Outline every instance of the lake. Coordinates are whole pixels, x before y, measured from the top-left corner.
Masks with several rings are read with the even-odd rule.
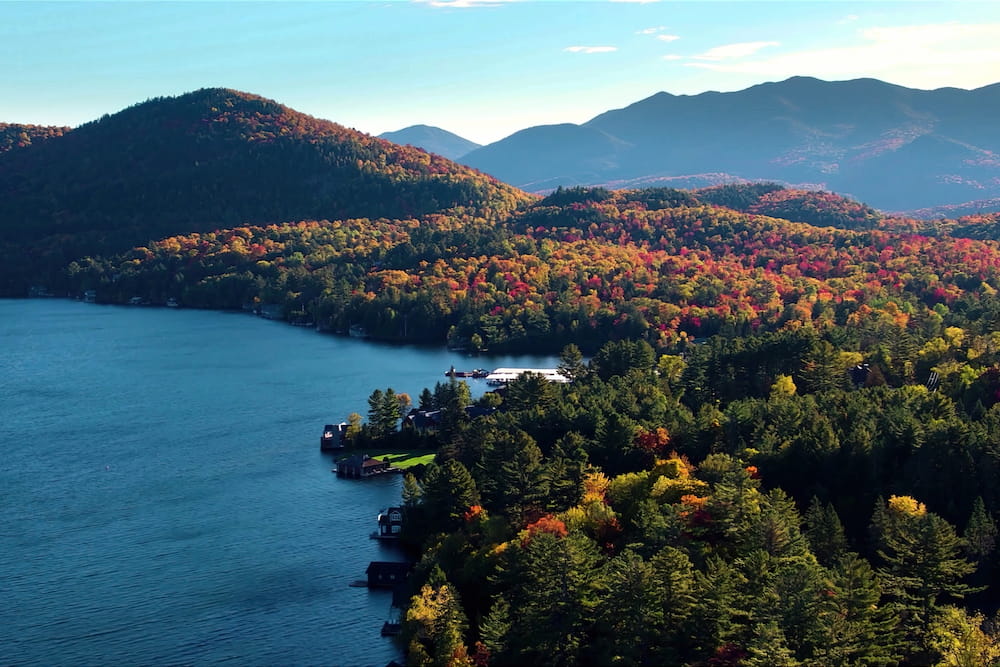
[[[400,476],[348,481],[331,474],[332,458],[318,451],[322,424],[342,421],[351,412],[366,413],[370,391],[390,387],[416,398],[422,388],[443,380],[448,367],[556,366],[556,358],[543,356],[467,356],[440,348],[392,346],[328,335],[239,313],[93,305],[67,300],[0,300],[0,664],[277,664],[381,666],[402,655],[398,645],[378,634],[390,611],[390,593],[350,587],[371,560],[400,560],[394,548],[369,539],[379,509],[399,502]],[[476,396],[486,389],[480,379],[470,383]]]

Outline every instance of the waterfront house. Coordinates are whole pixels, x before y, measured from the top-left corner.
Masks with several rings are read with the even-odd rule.
[[[341,449],[345,446],[348,425],[345,421],[338,424],[328,424],[324,426],[323,433],[321,437],[321,451],[331,451]]]
[[[264,319],[275,320],[283,319],[284,313],[284,308],[282,304],[276,304],[266,303],[260,305],[257,310],[257,314]]]
[[[442,410],[426,411],[413,409],[403,420],[402,424],[403,428],[408,428],[419,434],[429,434],[437,431],[440,425],[442,417]],[[481,416],[485,416],[493,413],[496,408],[474,405],[464,408],[465,416],[470,420]]]
[[[366,454],[359,454],[340,460],[337,464],[337,475],[342,477],[355,478],[363,478],[390,471],[391,464],[388,458],[381,460],[372,457]]]
[[[366,570],[368,588],[387,588],[392,589],[405,582],[411,567],[410,563],[397,562],[371,561]]]
[[[426,434],[437,430],[440,422],[441,414],[440,410],[427,411],[414,408],[404,418],[402,424],[403,428],[409,428],[420,434]]]
[[[378,537],[398,537],[402,529],[403,515],[401,507],[390,507],[380,512],[377,518],[379,528]]]

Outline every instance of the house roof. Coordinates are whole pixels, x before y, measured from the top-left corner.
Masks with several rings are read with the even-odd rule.
[[[380,574],[384,574],[407,575],[412,566],[410,563],[402,562],[372,561],[366,569],[365,574],[377,576]]]

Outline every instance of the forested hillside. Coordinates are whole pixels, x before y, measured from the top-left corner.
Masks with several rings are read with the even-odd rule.
[[[77,256],[117,252],[171,235],[219,230],[245,224],[281,223],[292,220],[360,217],[402,217],[452,209],[490,216],[509,211],[526,198],[524,194],[475,171],[413,148],[403,147],[292,110],[264,98],[226,89],[206,89],[173,98],[153,99],[27,148],[0,153],[0,252],[5,278],[0,294],[26,293],[28,276],[38,282],[51,283],[44,269],[60,269]]]
[[[18,124],[0,123],[0,154],[18,148],[23,148],[52,138],[61,136],[71,129],[66,127],[32,125],[30,124]]]
[[[771,185],[692,193],[667,189],[613,192],[581,189],[562,190],[525,207],[500,224],[481,217],[434,214],[418,218],[315,221],[170,237],[114,258],[77,260],[64,276],[66,290],[96,289],[100,300],[122,303],[136,295],[157,303],[172,297],[192,307],[233,308],[263,304],[280,305],[286,317],[315,322],[322,328],[341,332],[358,323],[376,338],[442,343],[473,349],[558,349],[570,342],[592,352],[609,339],[643,339],[658,349],[715,334],[740,335],[800,327],[820,329],[882,321],[919,336],[943,326],[971,327],[982,334],[991,329],[998,306],[1000,252],[994,244],[947,236],[944,225],[937,237],[912,233],[915,221],[883,219],[861,204],[823,194],[776,190]],[[822,226],[739,211],[780,207],[789,218],[818,221]],[[702,199],[730,203],[734,208],[704,204]]]

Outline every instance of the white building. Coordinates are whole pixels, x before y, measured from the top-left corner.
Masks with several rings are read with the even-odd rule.
[[[546,380],[554,382],[566,383],[570,380],[558,372],[558,369],[551,368],[545,369],[523,368],[497,368],[490,373],[486,378],[487,383],[493,385],[501,385],[506,384],[524,374],[530,373],[543,376]]]

